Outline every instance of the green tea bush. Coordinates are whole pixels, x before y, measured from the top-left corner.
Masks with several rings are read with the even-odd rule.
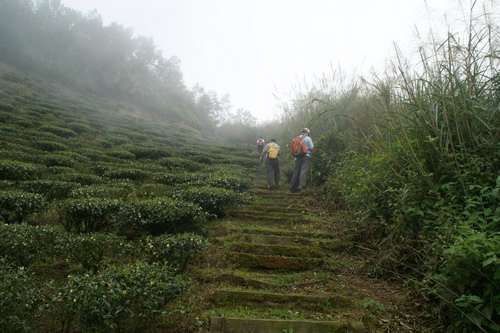
[[[122,169],[118,169],[110,170],[104,173],[103,176],[104,178],[115,179],[129,179],[135,181],[142,181],[150,177],[150,173],[145,171],[141,169],[134,169],[130,168],[126,169],[124,168]]]
[[[37,286],[33,275],[23,267],[16,267],[12,265],[4,258],[0,256],[0,328],[2,332],[29,332],[34,331],[39,327],[36,322],[36,313],[38,309],[43,303],[43,299]]]
[[[0,255],[6,258],[11,262],[19,266],[29,266],[35,263],[49,263],[55,258],[67,253],[67,244],[68,234],[61,229],[50,226],[34,226],[26,224],[11,224],[13,225],[0,224],[0,238],[3,240],[0,243]]]
[[[63,199],[68,197],[72,190],[80,186],[80,184],[71,182],[56,181],[44,180],[36,180],[32,181],[26,181],[19,184],[19,187],[22,191],[40,194],[49,200],[59,199]]]
[[[225,157],[218,160],[218,163],[224,164],[237,165],[247,168],[258,168],[259,164],[260,163],[258,158],[255,158],[245,157],[222,155]]]
[[[216,175],[215,174],[209,176],[206,180],[192,183],[195,185],[201,185],[201,186],[205,185],[209,186],[222,188],[239,192],[243,192],[248,190],[252,187],[250,181],[248,177],[244,178],[228,175],[222,175],[224,174]]]
[[[95,272],[99,271],[104,267],[110,264],[114,264],[133,254],[135,249],[131,242],[127,242],[124,237],[110,234],[96,233],[89,233],[87,234],[77,234],[67,238],[67,256],[69,261],[81,265],[85,270]]]
[[[44,197],[38,194],[29,193],[20,191],[0,191],[0,216],[5,223],[21,223],[25,218],[34,213],[42,211],[46,206],[46,201]]]
[[[107,154],[107,155],[114,158],[122,159],[131,160],[135,159],[135,155],[132,153],[126,150],[113,150],[105,153]]]
[[[34,147],[44,151],[52,152],[56,151],[60,151],[69,150],[69,147],[57,141],[54,141],[45,140],[41,141],[35,141],[33,144]]]
[[[174,170],[176,169],[188,171],[197,171],[203,168],[201,164],[188,159],[177,157],[166,157],[164,158],[160,159],[159,158],[158,163],[163,166],[170,170]]]
[[[162,313],[166,304],[185,290],[186,286],[182,279],[166,266],[156,263],[150,264],[141,262],[117,267],[111,267],[97,274],[85,274],[81,276],[70,276],[67,284],[55,290],[53,298],[48,308],[54,320],[58,322],[61,330],[107,331],[144,330],[146,324],[151,323]]]
[[[108,228],[116,223],[116,215],[122,208],[124,202],[115,199],[99,198],[79,198],[75,199],[68,199],[58,203],[58,209],[60,216],[60,221],[67,231],[86,232],[95,232],[107,229]]]
[[[98,184],[102,183],[102,178],[98,176],[90,174],[85,174],[73,172],[66,173],[66,172],[54,176],[53,179],[54,180],[69,182],[79,183],[83,185],[87,185]]]
[[[19,181],[32,179],[36,178],[39,173],[41,169],[38,165],[16,161],[10,160],[0,160],[0,180],[8,180]]]
[[[62,127],[54,125],[44,125],[46,126],[42,126],[37,130],[44,132],[48,132],[56,135],[60,137],[67,138],[73,137],[78,135],[75,131]]]
[[[177,197],[185,201],[191,201],[201,206],[204,210],[210,214],[220,217],[224,215],[224,208],[245,203],[245,198],[243,194],[230,189],[208,186],[201,186],[199,187],[190,187],[179,192],[176,196]]]
[[[44,155],[39,158],[40,162],[44,164],[49,167],[53,166],[57,166],[68,167],[70,168],[74,166],[76,162],[73,158],[58,154],[55,153],[51,154]]]
[[[152,199],[140,200],[127,203],[123,208],[120,215],[120,223],[127,228],[137,229],[145,231],[155,235],[166,233],[175,233],[182,230],[191,229],[201,223],[206,221],[206,214],[199,205],[189,202],[178,200],[174,200],[167,198],[156,198]]]
[[[157,173],[153,176],[153,180],[158,183],[171,186],[176,185],[189,183],[202,182],[207,176],[203,174],[199,173]]]
[[[104,148],[113,148],[113,147],[122,145],[127,143],[131,140],[129,138],[124,136],[118,135],[107,135],[104,139],[100,141],[100,145]]]
[[[154,262],[167,263],[178,271],[184,271],[188,263],[192,260],[196,258],[208,247],[208,243],[207,239],[201,236],[189,233],[170,235],[166,234],[158,236],[147,236],[140,239],[139,243],[141,247],[141,251],[148,262]]]
[[[166,149],[156,148],[146,148],[134,147],[130,147],[129,150],[131,152],[135,155],[136,159],[148,159],[157,160],[164,157],[171,157],[172,155],[171,151]]]
[[[106,157],[105,153],[99,150],[90,148],[82,148],[75,151],[87,157],[92,161],[102,161],[106,159]]]
[[[165,196],[168,190],[167,186],[162,184],[158,184],[154,183],[155,184],[143,184],[135,187],[129,194],[127,198],[128,200],[143,199],[147,199],[161,196]]]
[[[71,130],[79,134],[92,132],[92,128],[87,124],[79,122],[73,122],[66,124],[62,125],[62,123],[60,126]]]
[[[133,185],[129,183],[111,183],[107,184],[89,185],[77,188],[71,191],[69,197],[74,198],[101,198],[118,199],[122,199],[126,198],[133,189]]]

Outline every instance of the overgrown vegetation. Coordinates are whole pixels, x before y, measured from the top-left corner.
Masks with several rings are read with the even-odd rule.
[[[313,180],[323,187],[320,195],[331,209],[349,208],[359,212],[360,222],[357,228],[381,255],[375,264],[380,273],[404,276],[434,304],[434,312],[450,330],[500,331],[500,211],[498,207],[500,186],[500,148],[499,131],[500,119],[499,28],[485,13],[481,20],[472,17],[465,35],[450,33],[446,39],[421,48],[419,65],[411,67],[401,55],[394,63],[393,71],[384,78],[357,81],[342,87],[341,80],[324,80],[308,91],[298,93],[297,99],[287,107],[289,128],[301,128],[308,122],[316,138],[317,149],[314,155]]]

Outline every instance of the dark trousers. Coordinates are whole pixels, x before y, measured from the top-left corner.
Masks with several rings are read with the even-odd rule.
[[[307,172],[309,168],[310,164],[310,157],[305,156],[305,157],[295,160],[295,165],[294,172],[292,177],[290,190],[294,191],[295,190],[299,190],[303,189],[306,185],[307,181]]]
[[[268,156],[266,159],[266,171],[268,183],[269,186],[278,185],[280,181],[279,159],[270,159]],[[274,179],[274,184],[273,182]]]
[[[262,145],[257,145],[258,152],[259,156],[260,156],[264,148],[264,146]]]

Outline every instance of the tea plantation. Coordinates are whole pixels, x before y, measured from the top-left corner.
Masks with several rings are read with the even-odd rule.
[[[147,113],[133,105],[84,94],[76,94],[62,86],[7,67],[0,67],[0,236],[0,325],[1,332],[40,331],[129,331],[144,330],[165,315],[165,305],[185,290],[188,283],[187,267],[208,246],[204,235],[206,222],[223,216],[227,207],[239,205],[246,201],[250,184],[248,169],[256,170],[258,163],[253,147],[217,145],[206,140],[207,134],[180,120],[173,120],[160,113]]]

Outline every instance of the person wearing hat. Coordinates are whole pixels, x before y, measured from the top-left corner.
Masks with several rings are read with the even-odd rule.
[[[271,189],[280,187],[280,178],[279,159],[281,152],[281,147],[277,144],[275,139],[271,138],[268,143],[263,150],[260,158],[262,162],[265,157],[266,165],[266,170],[268,185],[268,189],[272,190]]]
[[[312,140],[310,136],[310,130],[307,128],[303,128],[299,137],[302,138],[307,150],[305,156],[298,158],[294,157],[295,161],[295,166],[291,182],[290,192],[297,192],[302,190],[306,186],[307,180],[307,172],[309,168],[310,164],[311,153],[314,149],[314,145]]]

